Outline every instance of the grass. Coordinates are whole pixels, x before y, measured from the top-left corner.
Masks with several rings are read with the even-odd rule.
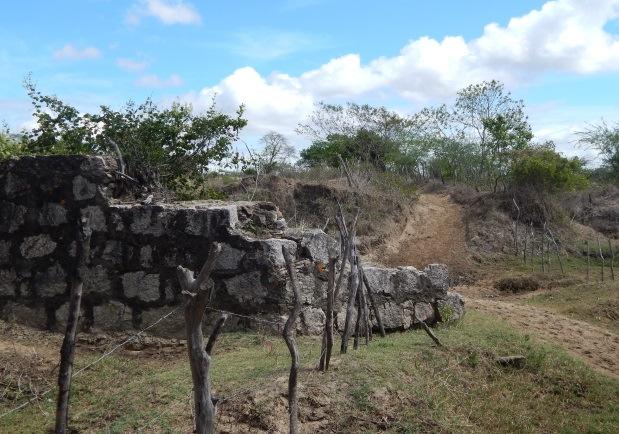
[[[528,276],[538,281],[543,290],[532,293],[524,302],[534,305],[547,308],[561,314],[599,326],[606,328],[619,335],[619,270],[615,265],[616,280],[612,282],[608,261],[605,270],[605,281],[601,281],[601,261],[592,259],[589,272],[589,276],[587,280],[587,264],[586,259],[572,256],[563,256],[565,276],[561,272],[556,257],[552,257],[551,272],[541,273],[538,257],[533,270],[530,263],[525,265],[518,258],[508,257],[503,260],[499,267],[501,277],[524,277]]]
[[[314,413],[320,409],[322,421],[312,431],[330,430],[335,432],[450,433],[615,433],[619,428],[619,382],[596,373],[558,348],[539,343],[525,335],[518,334],[498,320],[472,311],[458,324],[436,329],[446,348],[436,348],[421,330],[398,333],[373,341],[370,346],[334,358],[332,369],[324,375],[312,369],[317,360],[320,344],[317,338],[299,338],[302,369],[300,377],[301,419],[305,424],[317,417]],[[71,425],[80,432],[133,432],[146,425],[144,432],[191,432],[191,383],[185,352],[174,355],[143,357],[115,355],[75,380],[71,401]],[[269,428],[272,418],[286,419],[281,412],[289,365],[289,356],[283,342],[277,337],[248,334],[226,334],[216,349],[213,372],[213,384],[219,396],[231,398],[220,406],[221,417],[241,420],[250,431]],[[0,420],[0,432],[40,433],[52,426],[54,403],[52,398]],[[502,368],[494,362],[495,356],[521,353],[528,358],[523,369]],[[97,354],[79,353],[77,365],[85,364]],[[0,411],[10,408],[18,402],[0,402]]]

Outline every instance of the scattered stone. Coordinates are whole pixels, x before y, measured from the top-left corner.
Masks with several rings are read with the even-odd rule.
[[[495,362],[504,367],[523,368],[526,361],[526,357],[522,355],[515,355],[511,356],[498,357]]]
[[[48,255],[54,251],[57,245],[57,243],[52,240],[48,234],[41,234],[28,237],[25,238],[20,247],[20,251],[23,257],[27,259],[42,257]]]

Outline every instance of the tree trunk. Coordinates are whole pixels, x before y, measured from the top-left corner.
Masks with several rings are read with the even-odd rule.
[[[210,291],[205,287],[221,250],[221,245],[213,243],[210,247],[208,257],[197,278],[194,279],[192,272],[180,266],[177,267],[177,274],[185,300],[184,312],[186,329],[187,348],[192,376],[194,397],[195,429],[196,434],[211,434],[215,432],[215,423],[216,413],[215,400],[212,395],[209,373],[211,364],[211,351],[225,318],[220,318],[213,330],[205,347],[202,329],[202,324],[204,313],[210,297]]]
[[[283,332],[283,337],[289,350],[291,357],[291,365],[289,377],[288,391],[289,419],[289,430],[290,434],[299,434],[298,408],[298,402],[297,381],[299,365],[299,355],[297,345],[293,333],[295,323],[301,309],[300,298],[300,294],[296,284],[296,273],[293,264],[293,258],[283,245],[282,250],[290,280],[293,293],[293,307],[286,322]]]
[[[84,265],[89,254],[90,241],[92,232],[89,222],[80,220],[77,224],[76,235],[76,259],[75,268],[72,272],[71,296],[69,305],[69,309],[65,334],[60,353],[60,362],[58,378],[58,389],[55,430],[55,434],[65,434],[68,427],[68,412],[73,365],[75,350],[75,338],[79,321],[79,317],[83,287],[83,280],[80,273],[80,268]]]

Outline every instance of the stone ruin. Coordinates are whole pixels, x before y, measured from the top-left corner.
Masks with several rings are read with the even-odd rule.
[[[212,307],[247,316],[229,318],[228,327],[235,329],[259,329],[264,323],[254,318],[277,321],[287,317],[291,295],[281,249],[282,244],[296,253],[296,265],[303,306],[298,327],[299,332],[313,334],[321,333],[325,316],[328,252],[337,242],[322,231],[288,228],[277,207],[269,202],[236,202],[202,201],[158,204],[123,203],[116,197],[120,180],[115,161],[111,158],[82,156],[49,156],[12,159],[0,163],[0,318],[49,329],[62,327],[67,314],[70,277],[67,272],[75,260],[75,225],[79,218],[87,216],[93,230],[90,255],[82,272],[84,283],[81,322],[82,329],[113,330],[139,329],[153,323],[182,302],[175,266],[180,265],[198,271],[205,260],[211,240],[221,242],[223,250],[213,274]],[[387,330],[405,330],[420,321],[432,322],[457,318],[464,313],[463,301],[459,294],[448,292],[448,274],[445,265],[433,264],[420,271],[412,267],[386,268],[365,265],[365,269]],[[148,331],[163,336],[182,336],[184,331],[183,315],[181,310]],[[346,292],[344,281],[335,324],[343,328]]]

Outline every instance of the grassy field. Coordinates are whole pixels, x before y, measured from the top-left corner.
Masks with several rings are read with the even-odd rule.
[[[419,331],[392,334],[346,355],[336,355],[330,372],[323,374],[313,369],[318,357],[319,339],[300,338],[302,369],[300,377],[300,400],[302,429],[306,432],[495,433],[614,433],[619,431],[619,382],[594,372],[558,348],[539,343],[529,336],[518,334],[496,319],[470,311],[459,324],[437,328],[437,334],[446,347],[436,348],[426,335]],[[157,432],[191,432],[191,384],[184,348],[180,347],[173,352],[145,356],[139,352],[114,355],[75,380],[71,404],[71,425],[81,433]],[[217,347],[214,361],[213,384],[221,400],[219,429],[229,432],[273,432],[287,428],[285,396],[289,356],[282,340],[278,337],[249,334],[226,334]],[[53,426],[54,396],[50,394],[47,399],[0,420],[0,433],[41,433]],[[521,354],[527,357],[524,369],[504,368],[496,365],[495,356]],[[78,367],[96,358],[97,354],[82,349],[78,354]],[[18,399],[0,401],[0,413],[22,401]]]

